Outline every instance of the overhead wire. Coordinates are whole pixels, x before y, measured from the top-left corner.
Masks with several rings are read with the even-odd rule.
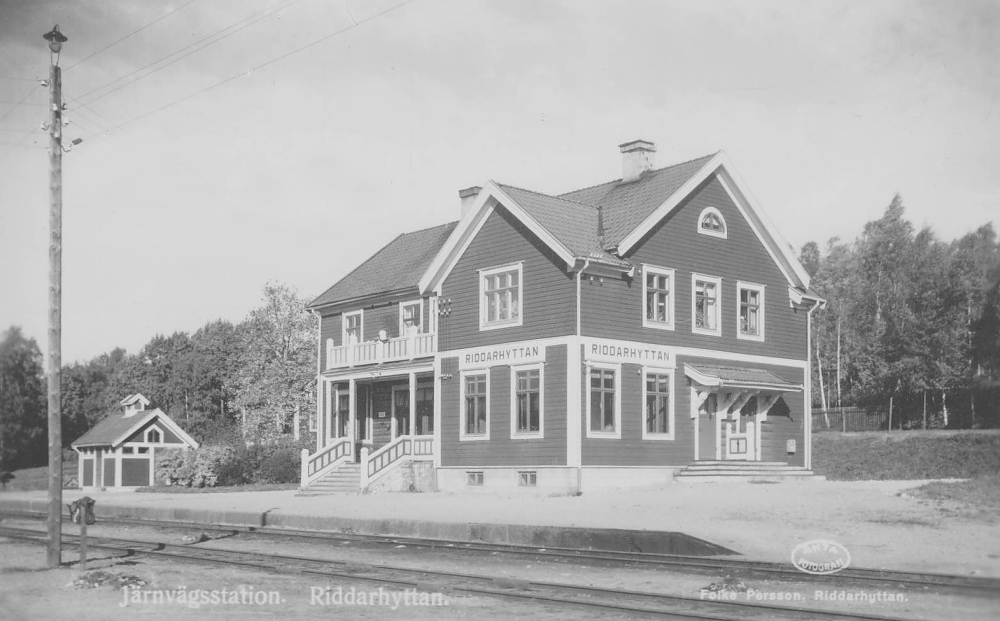
[[[152,26],[173,14],[192,4],[199,0],[189,0],[188,2],[170,11],[158,18],[136,29],[119,39],[94,52],[90,55],[65,68],[64,71],[68,71],[81,64],[90,60],[96,56],[117,45],[144,30]]]
[[[86,99],[86,104],[90,104],[150,76],[191,55],[209,47],[278,12],[290,6],[300,0],[283,0],[277,4],[266,7],[235,23],[213,33],[138,69],[78,96],[80,100]],[[107,91],[91,98],[87,99],[91,95],[113,86],[119,82],[123,82]],[[155,68],[131,80],[127,79],[155,66]],[[173,58],[167,62],[163,61]]]
[[[307,44],[276,57],[249,69],[231,76],[176,100],[116,125],[108,130],[105,135],[133,123],[204,93],[224,85],[239,78],[249,75],[254,72],[321,43],[392,12],[415,1],[416,0],[404,0],[404,1],[385,10],[359,21],[354,21],[351,25],[315,40]]]

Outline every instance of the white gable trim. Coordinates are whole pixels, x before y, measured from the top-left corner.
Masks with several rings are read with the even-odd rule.
[[[498,204],[504,207],[572,268],[575,262],[575,257],[572,252],[520,206],[505,192],[492,180],[487,182],[477,197],[475,203],[450,236],[436,256],[418,283],[421,296],[432,290],[439,291],[440,285],[446,278],[495,209]]]
[[[134,433],[144,425],[155,418],[159,416],[158,424],[162,425],[171,431],[181,439],[184,443],[188,444],[193,448],[198,448],[199,444],[167,416],[163,411],[157,408],[151,411],[128,430],[111,443],[111,447],[118,447]]]
[[[618,247],[619,255],[623,255],[632,249],[661,221],[697,188],[702,183],[713,175],[717,176],[737,208],[792,286],[808,288],[810,278],[792,252],[791,247],[787,244],[767,218],[759,204],[755,201],[735,171],[728,157],[721,150],[707,162],[672,195],[619,243]]]

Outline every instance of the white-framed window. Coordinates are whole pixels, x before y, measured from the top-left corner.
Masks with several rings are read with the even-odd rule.
[[[466,471],[466,486],[483,486],[484,482],[484,473],[481,471]]]
[[[643,295],[644,303],[643,326],[647,327],[674,330],[674,270],[647,265],[643,265]]]
[[[737,303],[737,335],[739,339],[759,341],[764,341],[765,313],[765,286],[757,284],[738,282],[737,287],[738,298]]]
[[[518,471],[518,486],[524,486],[533,487],[537,486],[537,471]]]
[[[344,312],[342,319],[342,341],[344,345],[357,344],[363,342],[363,310],[351,312]]]
[[[721,278],[696,274],[692,274],[692,329],[693,333],[721,336],[721,296],[722,282]]]
[[[480,270],[480,330],[486,330],[523,325],[523,263],[519,262],[514,264]]]
[[[607,364],[590,364],[587,368],[588,385],[587,398],[587,410],[588,414],[587,433],[587,438],[621,438],[621,391],[618,386],[621,379],[621,365]]]
[[[701,213],[698,219],[697,232],[701,234],[727,239],[727,228],[725,220],[720,211],[714,207],[706,207]]]
[[[511,438],[542,438],[544,433],[544,364],[534,364],[523,366],[516,366],[511,368],[511,379],[512,383],[511,398]]]
[[[145,431],[144,438],[144,442],[151,444],[158,444],[162,442],[163,435],[160,429],[156,426],[152,426]]]
[[[659,440],[673,440],[675,419],[674,411],[673,382],[673,371],[667,369],[645,368],[643,374],[643,397],[644,417],[642,439]]]
[[[423,305],[420,299],[414,301],[402,302],[399,306],[399,334],[402,336],[408,336],[415,335],[421,332],[421,327],[423,323]]]
[[[468,372],[461,373],[460,395],[462,406],[462,424],[460,430],[460,440],[489,440],[489,394],[490,374],[488,370]]]

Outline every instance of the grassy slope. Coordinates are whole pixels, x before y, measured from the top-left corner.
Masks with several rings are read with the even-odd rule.
[[[876,432],[839,434],[829,433],[815,434],[813,441],[813,468],[816,473],[825,475],[831,480],[916,480],[925,479],[972,478],[1000,473],[1000,432],[990,431],[939,432]]]
[[[7,484],[6,489],[10,491],[48,490],[48,466],[20,470],[13,473],[15,478]],[[64,485],[72,479],[76,478],[78,470],[77,461],[63,461],[63,479]]]

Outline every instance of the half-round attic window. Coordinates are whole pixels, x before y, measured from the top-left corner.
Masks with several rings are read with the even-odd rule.
[[[719,210],[713,207],[707,207],[702,211],[698,221],[698,233],[723,238],[727,238],[727,229],[725,221]]]

